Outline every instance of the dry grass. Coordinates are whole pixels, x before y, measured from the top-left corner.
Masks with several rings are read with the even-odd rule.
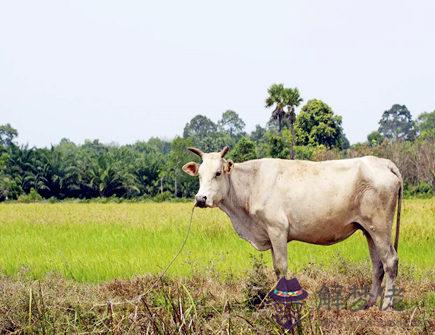
[[[129,280],[117,280],[102,284],[81,284],[52,275],[40,280],[31,280],[25,275],[18,279],[7,277],[1,278],[0,313],[0,334],[50,333],[115,334],[282,334],[282,329],[274,321],[272,307],[266,299],[264,304],[249,305],[253,292],[266,291],[273,286],[273,275],[259,260],[243,280],[231,276],[224,278],[212,271],[196,274],[189,278],[160,280],[155,276],[140,277]],[[368,283],[370,275],[364,267],[357,267],[339,262],[335,264],[338,271],[334,272],[322,271],[312,265],[297,275],[300,281],[310,295],[302,311],[303,318],[300,326],[294,330],[296,334],[430,334],[435,331],[434,296],[435,284],[427,279],[413,280],[411,273],[403,273],[397,283],[405,292],[403,301],[396,305],[399,311],[382,312],[376,307],[359,311],[318,309],[318,291],[322,285],[361,286]]]

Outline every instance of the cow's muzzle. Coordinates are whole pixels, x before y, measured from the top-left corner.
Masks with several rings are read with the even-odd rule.
[[[206,207],[206,203],[207,197],[205,196],[197,195],[195,198],[196,202],[196,206],[202,208]]]

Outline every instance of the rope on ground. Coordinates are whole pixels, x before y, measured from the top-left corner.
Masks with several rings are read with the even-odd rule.
[[[145,292],[137,296],[132,299],[128,300],[122,302],[114,303],[110,301],[111,306],[116,305],[120,305],[128,303],[135,304],[141,301],[144,296],[145,296],[154,289],[166,274],[171,267],[179,256],[183,250],[190,234],[193,219],[193,215],[196,204],[193,205],[191,212],[190,219],[188,228],[185,236],[177,252],[163,270],[158,277],[151,287]],[[98,305],[94,305],[93,308],[98,307],[105,306],[108,304],[102,304]]]

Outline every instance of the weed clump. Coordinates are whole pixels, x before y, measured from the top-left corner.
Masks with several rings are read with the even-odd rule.
[[[258,255],[260,256],[252,255],[251,256],[252,269],[247,273],[245,285],[243,292],[246,306],[252,309],[259,305],[265,299],[271,288],[272,284],[267,274],[267,267],[264,260],[263,254]]]

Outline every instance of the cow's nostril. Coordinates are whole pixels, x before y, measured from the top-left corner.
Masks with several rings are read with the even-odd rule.
[[[204,207],[206,202],[207,197],[205,196],[196,196],[195,199],[196,199],[196,203],[198,207]]]

